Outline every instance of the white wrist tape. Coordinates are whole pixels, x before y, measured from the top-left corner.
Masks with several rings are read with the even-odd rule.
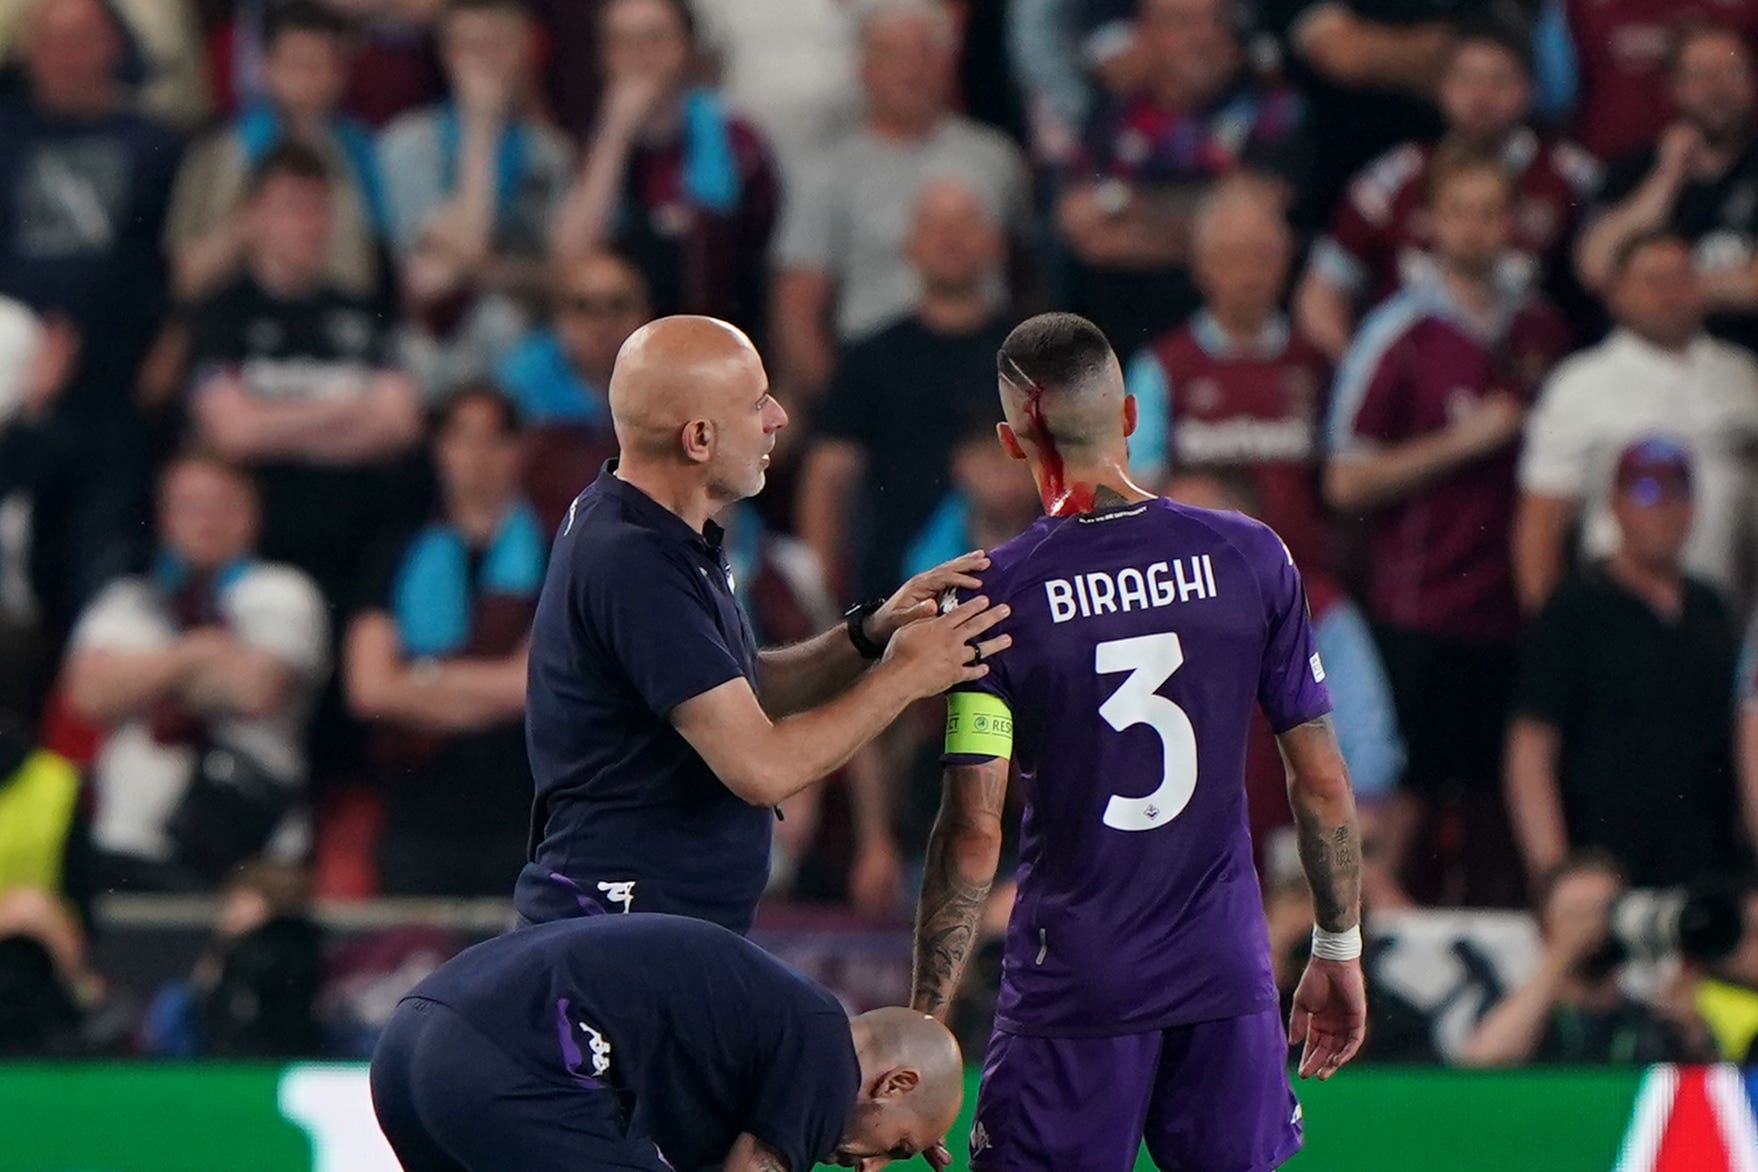
[[[1362,952],[1362,938],[1359,924],[1343,932],[1329,932],[1315,925],[1312,938],[1311,953],[1315,958],[1333,961],[1346,961],[1358,959]]]

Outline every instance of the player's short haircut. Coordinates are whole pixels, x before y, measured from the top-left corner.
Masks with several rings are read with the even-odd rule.
[[[293,33],[304,33],[342,39],[352,34],[353,26],[347,17],[317,0],[284,0],[284,2],[270,7],[264,18],[262,30],[262,43],[265,51],[271,49],[282,36]]]
[[[515,436],[523,431],[522,421],[516,404],[495,385],[485,382],[476,382],[468,385],[444,399],[432,412],[429,425],[429,435],[436,437],[443,434],[453,425],[463,408],[471,404],[485,404],[495,413],[498,433],[503,436]]]
[[[1469,174],[1490,174],[1495,176],[1503,187],[1511,206],[1517,200],[1519,191],[1517,178],[1496,154],[1470,144],[1454,141],[1442,143],[1435,151],[1430,163],[1425,189],[1426,202],[1431,207],[1436,203],[1445,187],[1457,178]]]
[[[678,22],[688,43],[692,46],[698,45],[698,24],[695,12],[690,0],[658,0],[666,7],[670,9]],[[601,6],[601,14],[609,9],[617,0],[606,0]]]
[[[957,25],[951,10],[943,0],[857,0],[854,9],[856,25],[863,40],[873,25],[887,20],[907,16],[923,16],[933,22],[937,36],[945,43],[950,44],[957,40]]]
[[[1635,234],[1621,242],[1612,254],[1608,277],[1613,282],[1622,277],[1637,257],[1649,247],[1660,245],[1679,247],[1689,253],[1691,249],[1690,242],[1676,231],[1663,226],[1645,230]]]
[[[1534,74],[1532,43],[1529,37],[1508,22],[1491,13],[1463,22],[1456,32],[1455,39],[1447,55],[1447,66],[1450,68],[1460,51],[1470,46],[1486,46],[1498,49],[1514,60],[1529,80]]]
[[[246,199],[253,198],[275,177],[288,177],[328,185],[334,180],[331,168],[321,154],[305,144],[289,139],[276,145],[252,168],[246,188]]]
[[[1694,42],[1704,39],[1723,39],[1735,45],[1749,66],[1753,64],[1752,48],[1737,28],[1712,21],[1687,19],[1677,23],[1672,32],[1665,61],[1666,77],[1676,79],[1682,66],[1685,53]]]
[[[1073,313],[1055,312],[1037,315],[1016,326],[1004,342],[997,356],[998,375],[1023,393],[1029,393],[1034,383],[1052,393],[1079,394],[1117,360],[1105,335],[1093,322]]]

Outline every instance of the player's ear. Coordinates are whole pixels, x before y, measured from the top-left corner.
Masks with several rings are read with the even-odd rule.
[[[1124,435],[1127,437],[1133,434],[1137,427],[1139,419],[1139,410],[1136,398],[1133,394],[1126,394],[1123,405],[1124,423]]]
[[[1026,456],[1022,446],[1010,425],[1005,422],[1001,422],[996,425],[998,439],[1003,449],[1015,460],[1024,460]]]
[[[919,1072],[906,1068],[897,1068],[887,1072],[881,1076],[874,1090],[874,1098],[900,1098],[912,1092],[920,1081]]]
[[[688,460],[699,463],[705,462],[712,457],[712,448],[715,435],[713,422],[707,419],[699,418],[688,421],[682,428],[681,437],[684,452]]]

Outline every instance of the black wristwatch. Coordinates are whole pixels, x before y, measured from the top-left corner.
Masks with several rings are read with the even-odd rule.
[[[876,599],[859,603],[849,608],[845,613],[845,625],[850,641],[864,659],[877,660],[884,655],[884,646],[872,641],[864,630],[863,622],[882,608],[886,600]]]

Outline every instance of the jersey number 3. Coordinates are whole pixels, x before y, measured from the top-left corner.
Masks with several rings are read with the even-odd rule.
[[[1156,790],[1143,798],[1111,795],[1102,818],[1106,826],[1125,831],[1144,831],[1165,825],[1183,811],[1193,796],[1197,779],[1197,746],[1194,726],[1185,710],[1156,692],[1184,663],[1184,653],[1177,633],[1162,633],[1100,643],[1095,647],[1095,667],[1098,674],[1131,673],[1099,709],[1099,714],[1118,732],[1142,723],[1149,725],[1160,739],[1163,756],[1162,780]]]

